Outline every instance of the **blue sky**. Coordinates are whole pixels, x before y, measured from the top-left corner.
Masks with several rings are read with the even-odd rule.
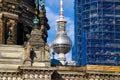
[[[60,11],[59,6],[60,3],[58,2],[61,0],[45,0],[46,11],[47,19],[48,17],[48,22],[51,28],[48,32],[48,44],[51,46],[52,41],[56,35],[57,26],[56,21],[59,17],[59,11],[60,13],[59,9]],[[64,17],[67,21],[66,28],[68,36],[71,38],[72,42],[74,42],[74,0],[63,0],[64,2]],[[66,54],[67,60],[68,61],[72,60],[71,59],[71,50],[70,52]]]

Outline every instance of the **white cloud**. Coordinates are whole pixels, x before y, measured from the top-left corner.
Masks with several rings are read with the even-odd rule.
[[[49,22],[51,26],[55,26],[56,24],[56,20],[58,19],[59,15],[55,14],[57,13],[52,12],[52,10],[48,7],[46,7],[47,18],[49,19]]]

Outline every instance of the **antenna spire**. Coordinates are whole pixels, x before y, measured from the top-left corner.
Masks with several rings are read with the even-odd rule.
[[[60,0],[60,18],[64,18],[63,6],[63,0]]]

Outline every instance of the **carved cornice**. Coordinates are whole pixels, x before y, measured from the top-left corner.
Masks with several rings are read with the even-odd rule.
[[[18,19],[18,15],[6,12],[1,12],[2,17],[5,17],[14,19]]]
[[[31,6],[26,3],[25,2],[12,0],[13,1],[9,0],[4,0],[1,4],[3,5],[0,5],[0,12],[4,12],[17,15],[20,16],[20,15],[27,16],[25,15],[30,16],[26,18],[30,19],[28,18],[31,17],[31,15],[35,16],[36,12],[36,10]]]

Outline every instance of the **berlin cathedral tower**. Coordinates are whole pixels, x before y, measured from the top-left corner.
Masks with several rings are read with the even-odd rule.
[[[47,42],[47,38],[49,37],[47,32],[50,28],[47,17],[46,16],[46,11],[44,3],[46,1],[42,0],[0,0],[0,80],[120,80],[120,67],[113,67],[105,66],[103,70],[103,66],[91,66],[91,65],[83,67],[79,66],[68,65],[64,65],[60,64],[60,61],[55,59],[50,59],[50,47]]]

